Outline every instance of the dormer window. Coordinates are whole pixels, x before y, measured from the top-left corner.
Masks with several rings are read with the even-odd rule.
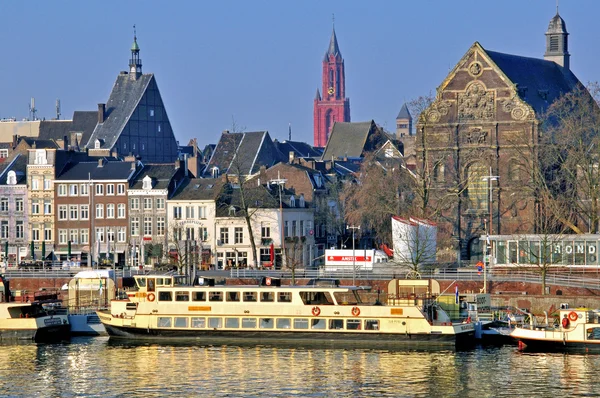
[[[220,172],[218,167],[213,167],[212,170],[212,177],[214,178],[218,178]]]
[[[15,171],[12,171],[12,170],[8,172],[7,179],[7,185],[16,185],[17,182],[16,175]]]
[[[394,153],[393,148],[386,148],[384,153],[386,158],[392,158],[394,157]]]
[[[101,147],[101,143],[99,139],[96,139],[94,143],[94,148],[96,149],[100,149]]]
[[[36,150],[34,164],[38,164],[42,165],[43,164],[47,164],[46,151],[42,149],[38,149],[40,150]]]
[[[229,216],[235,216],[236,214],[236,210],[235,206],[230,206],[229,209]]]
[[[296,201],[294,196],[292,195],[290,198],[290,207],[296,207]]]
[[[299,199],[299,206],[300,208],[304,208],[305,206],[305,200],[303,195],[302,193]]]
[[[148,190],[152,189],[152,180],[147,174],[143,179],[143,188],[144,190]]]
[[[322,184],[321,175],[315,175],[314,177],[315,183],[317,187],[317,188],[321,188]]]

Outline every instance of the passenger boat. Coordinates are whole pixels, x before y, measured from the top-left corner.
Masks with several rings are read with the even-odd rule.
[[[59,340],[68,339],[70,335],[70,328],[66,315],[61,315],[45,309],[44,305],[50,302],[56,301],[57,295],[53,295],[42,291],[36,293],[33,297],[33,301],[27,302],[25,301],[17,302],[10,292],[9,285],[9,281],[0,274],[0,340],[21,340],[44,341]]]
[[[368,289],[364,287],[341,286],[337,283],[314,283],[302,286],[281,286],[279,278],[263,278],[259,285],[216,285],[212,279],[200,278],[194,285],[184,285],[183,277],[162,275],[136,275],[135,280],[137,291],[129,291],[127,300],[112,300],[109,310],[99,310],[97,314],[111,337],[130,338],[197,338],[205,341],[214,340],[251,338],[264,342],[288,341],[323,342],[340,341],[369,344],[417,344],[422,343],[452,345],[473,343],[474,326],[470,323],[454,323],[435,299],[439,294],[439,283],[434,280],[391,280],[388,285],[387,303],[364,304],[359,293]]]
[[[525,325],[517,326],[509,335],[518,341],[519,349],[523,350],[542,351],[578,351],[589,352],[591,351],[600,352],[600,309],[563,309],[559,310],[560,324],[555,324],[535,325],[532,319],[529,325]]]

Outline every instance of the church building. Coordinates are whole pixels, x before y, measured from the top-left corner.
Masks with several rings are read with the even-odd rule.
[[[322,91],[317,90],[314,102],[314,147],[325,148],[332,129],[335,122],[350,122],[350,110],[349,99],[345,95],[345,76],[344,61],[341,54],[334,29],[331,37],[329,46],[322,62]]]

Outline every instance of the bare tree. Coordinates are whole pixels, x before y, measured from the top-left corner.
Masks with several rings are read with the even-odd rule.
[[[437,242],[437,228],[432,224],[423,220],[412,218],[407,219],[394,219],[392,228],[394,247],[394,256],[391,262],[405,269],[409,278],[415,278],[419,276],[419,273],[436,262]]]

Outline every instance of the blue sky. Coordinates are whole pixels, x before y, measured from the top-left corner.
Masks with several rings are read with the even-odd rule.
[[[435,90],[449,71],[476,40],[490,50],[541,58],[545,49],[545,31],[556,10],[555,0],[422,0],[412,1],[292,0],[218,1],[187,0],[171,1],[40,1],[1,1],[0,117],[27,118],[30,98],[35,97],[39,117],[53,118],[56,97],[61,99],[63,118],[71,118],[74,110],[95,110],[99,102],[106,102],[118,72],[127,68],[133,34],[132,27],[136,23],[144,73],[155,73],[177,139],[183,144],[194,136],[203,144],[216,143],[222,130],[231,129],[232,121],[247,131],[268,130],[273,138],[286,139],[290,122],[294,139],[313,143],[313,99],[321,78],[321,62],[329,41],[334,13],[336,32],[346,67],[346,92],[349,97],[352,121],[373,120],[390,130],[394,129],[396,115],[404,102]],[[584,82],[599,80],[600,37],[597,19],[600,14],[600,0],[561,0],[560,11],[570,34],[571,69]]]

